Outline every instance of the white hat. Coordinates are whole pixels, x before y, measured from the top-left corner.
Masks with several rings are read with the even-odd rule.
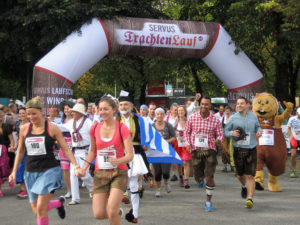
[[[300,114],[300,106],[297,110],[297,113]]]
[[[71,111],[80,113],[84,115],[86,114],[85,110],[85,106],[83,104],[79,103],[75,104],[73,108],[69,110]]]

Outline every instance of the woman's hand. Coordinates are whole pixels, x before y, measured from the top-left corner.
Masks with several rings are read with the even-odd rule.
[[[10,183],[14,183],[16,179],[16,172],[12,172],[9,177],[8,182]]]

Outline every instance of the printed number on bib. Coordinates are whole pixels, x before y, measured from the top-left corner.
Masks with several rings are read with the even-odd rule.
[[[195,137],[195,146],[197,147],[204,148],[208,149],[208,135],[204,134],[196,134]]]
[[[250,135],[252,135],[248,132],[247,132],[244,138],[244,139],[237,141],[237,144],[242,145],[250,145]]]
[[[184,141],[184,137],[183,136],[179,136],[177,137],[178,147],[185,147],[186,146]]]
[[[64,137],[65,140],[67,144],[70,149],[71,151],[72,149],[72,138],[70,137]]]
[[[42,155],[46,155],[45,138],[45,137],[41,136],[43,137],[32,137],[26,138],[25,144],[26,146],[27,151],[27,155],[34,156]]]
[[[274,130],[268,129],[263,129],[262,131],[262,135],[263,136],[259,137],[259,145],[266,145],[273,146],[274,144]]]
[[[113,166],[109,161],[109,158],[116,158],[116,151],[113,146],[109,146],[108,148],[102,149],[97,151],[97,155],[98,165],[100,169],[112,169],[117,168],[117,166]]]

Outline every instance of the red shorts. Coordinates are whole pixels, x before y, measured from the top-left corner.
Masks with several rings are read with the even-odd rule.
[[[300,141],[295,139],[295,137],[291,137],[293,138],[290,140],[291,147],[294,149],[298,149],[296,148],[299,147],[300,143]]]
[[[185,147],[178,147],[178,143],[177,140],[173,142],[174,144],[172,145],[175,150],[182,160],[185,161],[192,160],[192,154],[188,152],[187,151]]]

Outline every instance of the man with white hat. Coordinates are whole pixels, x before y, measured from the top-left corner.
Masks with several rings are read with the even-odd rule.
[[[82,167],[84,163],[89,150],[91,141],[89,132],[92,125],[92,121],[87,118],[84,105],[80,103],[76,103],[71,110],[73,119],[72,119],[64,125],[70,132],[72,136],[72,150],[78,165]],[[72,201],[68,205],[75,205],[80,203],[80,195],[79,190],[78,179],[74,173],[74,169],[71,164],[70,173],[71,188],[72,196]],[[92,192],[93,179],[88,172],[85,176],[81,178],[85,184],[90,193]]]
[[[300,107],[299,107],[296,112],[296,116],[291,117],[288,122],[288,134],[291,146],[290,153],[291,151],[291,158],[292,170],[290,174],[291,179],[292,178],[296,178],[297,177],[296,170],[296,158],[297,148],[300,147]]]

